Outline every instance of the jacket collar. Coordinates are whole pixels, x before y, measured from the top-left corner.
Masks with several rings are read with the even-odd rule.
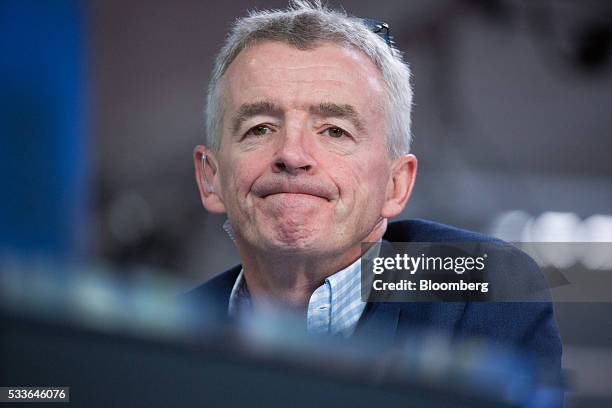
[[[372,302],[368,301],[353,336],[366,338],[368,342],[375,341],[381,345],[390,345],[394,340],[398,327],[401,311],[400,307],[397,303],[389,302]],[[382,240],[379,256],[384,257],[388,257],[393,256],[394,251],[392,246],[387,240]]]

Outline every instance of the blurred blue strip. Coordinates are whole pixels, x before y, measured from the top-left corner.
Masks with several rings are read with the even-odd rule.
[[[0,252],[8,251],[27,256],[39,254],[67,259],[78,252],[78,236],[82,224],[85,199],[84,191],[86,139],[85,134],[84,55],[83,16],[82,3],[76,0],[53,1],[21,0],[0,0],[0,87],[2,94],[0,101],[0,138]]]

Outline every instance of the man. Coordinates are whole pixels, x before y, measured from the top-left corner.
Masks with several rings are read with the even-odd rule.
[[[391,344],[417,329],[434,329],[452,338],[478,336],[517,347],[543,358],[555,367],[560,367],[561,345],[551,305],[547,302],[517,303],[439,302],[362,302],[360,296],[362,242],[412,241],[417,242],[493,242],[492,238],[431,222],[414,220],[391,223],[387,220],[400,214],[408,202],[415,179],[418,160],[409,152],[412,96],[409,68],[391,42],[375,33],[384,27],[309,3],[293,2],[286,11],[259,11],[237,21],[216,60],[207,98],[207,146],[195,147],[196,177],[205,209],[213,213],[225,213],[242,263],[190,292],[189,297],[206,300],[227,320],[270,310],[292,310],[309,332],[336,334],[349,338],[375,333],[376,339]],[[521,256],[503,264],[535,275],[538,271],[531,261]]]

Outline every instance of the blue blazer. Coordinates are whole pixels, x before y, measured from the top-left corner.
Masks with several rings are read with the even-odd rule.
[[[560,374],[562,345],[552,305],[549,301],[533,302],[390,302],[384,303],[368,302],[352,337],[368,336],[383,345],[391,345],[405,337],[421,330],[433,330],[452,339],[475,337],[483,338],[492,342],[510,346],[536,358]],[[518,276],[525,281],[542,282],[543,277],[536,264],[529,257],[508,244],[484,235],[425,220],[408,220],[390,223],[382,240],[393,242],[487,242],[501,244],[508,251],[505,261],[496,265],[490,279],[494,279],[495,275]],[[230,293],[241,268],[240,264],[204,283],[187,294],[186,299],[202,301],[209,306],[208,315],[214,316],[224,323],[228,323],[227,310]]]

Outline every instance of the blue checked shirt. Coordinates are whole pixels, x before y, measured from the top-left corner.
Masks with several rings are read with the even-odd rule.
[[[347,338],[353,333],[367,303],[361,301],[361,257],[346,268],[326,278],[324,283],[314,291],[309,301],[307,313],[307,330],[314,333],[331,334],[339,334]],[[244,311],[252,310],[250,295],[244,278],[243,271],[241,271],[234,285],[230,295],[228,311],[231,317]]]

